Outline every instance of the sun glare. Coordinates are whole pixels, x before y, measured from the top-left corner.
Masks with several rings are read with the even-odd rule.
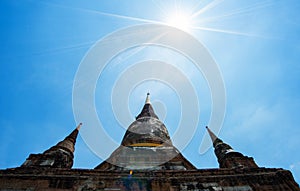
[[[176,12],[172,14],[166,19],[166,24],[171,26],[174,27],[175,27],[184,31],[189,31],[191,28],[192,22],[192,17],[187,14],[183,12]]]

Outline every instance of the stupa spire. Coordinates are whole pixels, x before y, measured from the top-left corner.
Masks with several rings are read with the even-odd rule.
[[[145,104],[151,104],[150,99],[150,93],[148,92],[146,97]]]
[[[61,141],[47,150],[40,154],[30,154],[30,155],[22,165],[22,167],[30,167],[39,166],[57,168],[71,168],[73,164],[74,153],[76,140],[82,123],[80,123],[65,139]]]
[[[157,115],[155,113],[150,101],[150,93],[147,93],[146,100],[145,99],[145,104],[141,112],[136,118],[137,119],[144,117],[152,117],[158,119],[159,119]]]
[[[75,145],[76,141],[79,131],[80,127],[81,129],[82,123],[78,123],[80,124],[62,141],[56,144],[58,145],[55,145],[64,148],[62,149],[67,149],[73,153],[75,150]]]
[[[206,126],[206,128],[211,138],[212,142],[213,142],[217,139],[218,139],[216,135],[207,127],[209,126]]]
[[[219,138],[206,126],[206,128],[210,136],[213,143],[214,150],[216,157],[217,157],[220,168],[235,168],[239,167],[246,168],[254,168],[258,167],[256,163],[254,161],[252,157],[249,157],[245,156],[239,152],[234,151],[232,147],[229,145],[225,143]]]
[[[77,127],[75,128],[79,131],[82,125],[82,123],[79,123]]]

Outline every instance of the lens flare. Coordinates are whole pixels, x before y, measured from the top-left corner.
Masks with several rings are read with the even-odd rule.
[[[177,11],[173,13],[166,19],[166,24],[173,27],[177,28],[186,32],[189,32],[191,28],[192,24],[192,20],[191,16],[184,12],[180,11]]]

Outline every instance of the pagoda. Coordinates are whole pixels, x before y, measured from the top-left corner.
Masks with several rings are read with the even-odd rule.
[[[281,191],[300,191],[299,185],[295,181],[290,171],[279,168],[268,168],[260,167],[255,163],[254,159],[234,150],[230,145],[224,142],[219,138],[207,127],[207,131],[211,138],[219,167],[212,169],[198,169],[185,158],[173,144],[166,127],[162,121],[160,121],[151,104],[149,94],[147,94],[146,100],[141,112],[136,118],[134,122],[129,126],[119,146],[106,160],[102,162],[93,169],[76,169],[72,168],[73,164],[76,139],[78,135],[81,123],[63,140],[40,154],[31,154],[20,167],[0,170],[0,191],[94,191],[111,191],[115,190],[130,191],[149,191],[153,190],[162,191]]]
[[[140,114],[136,118],[136,119],[128,128],[120,145],[107,160],[98,165],[95,169],[106,170],[123,170],[127,169],[132,170],[140,169],[155,170],[191,170],[196,169],[179,151],[172,143],[167,129],[163,122],[160,121],[154,111],[150,101],[150,96],[148,92],[146,99],[145,104]]]

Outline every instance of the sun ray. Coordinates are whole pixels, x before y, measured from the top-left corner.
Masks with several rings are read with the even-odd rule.
[[[260,9],[273,5],[273,3],[268,1],[264,1],[266,2],[262,2],[252,5],[239,9],[236,9],[226,14],[225,14],[218,16],[205,18],[195,22],[196,23],[204,23],[216,21],[220,21],[229,17],[235,16],[236,15],[240,15],[247,14],[253,11],[254,10]]]
[[[192,29],[207,31],[222,33],[226,34],[230,34],[243,36],[252,37],[267,38],[267,37],[260,35],[248,33],[245,33],[236,31],[226,30],[213,28],[205,27],[192,27]]]
[[[87,12],[95,14],[103,15],[106,16],[113,17],[121,19],[136,21],[141,22],[148,23],[161,24],[166,24],[164,23],[163,22],[149,19],[145,19],[141,18],[128,16],[104,12],[91,9],[80,8],[74,7],[65,6],[57,4],[50,3],[46,2],[42,2],[42,3],[57,7],[70,9],[75,10],[81,11],[83,12]]]
[[[161,12],[164,16],[164,17],[168,17],[167,16],[165,9],[164,11],[163,8],[159,3],[154,0],[152,0],[152,2]]]
[[[195,13],[193,13],[191,17],[194,18],[210,9],[211,9],[217,6],[223,2],[225,0],[213,0],[212,2],[208,4],[204,7],[199,10]]]
[[[198,2],[194,7],[193,5],[193,9],[191,11],[192,14],[199,11],[201,8],[198,7],[203,4],[203,1],[198,1]]]
[[[122,19],[136,21],[149,23],[160,24],[166,24],[160,21],[153,20],[140,18],[136,17],[133,17],[121,15],[109,13],[101,12],[102,11],[97,11],[93,10],[94,13],[95,11],[95,13],[107,16],[109,16]]]
[[[82,48],[89,47],[95,43],[97,41],[89,41],[91,42],[86,42],[77,44],[69,45],[62,47],[55,48],[46,50],[33,53],[35,55],[41,55],[50,54],[59,53],[71,50],[78,49]]]
[[[143,45],[136,47],[132,47],[134,48],[132,52],[128,55],[127,55],[120,60],[119,62],[124,62],[126,61],[131,57],[137,54],[146,48],[148,46],[144,46]],[[162,34],[161,34],[158,36],[152,39],[147,43],[150,44],[154,44],[151,42],[154,42],[159,39],[163,36],[167,34],[167,32],[166,32]],[[127,48],[125,51],[128,50]]]
[[[184,12],[178,12],[180,11],[171,13],[170,14],[168,18],[166,18],[166,24],[182,30],[185,31],[189,31],[189,30],[192,25],[192,20],[191,20],[189,15],[188,15]]]
[[[173,8],[175,9],[172,16],[172,12],[167,13],[168,9],[164,10],[164,5],[157,1],[152,0],[153,4],[165,15],[169,15],[169,18],[166,17],[167,20],[155,20],[136,17],[111,13],[104,12],[96,10],[83,8],[72,7],[68,7],[61,5],[57,4],[45,3],[54,6],[76,10],[105,16],[110,17],[126,20],[135,21],[143,23],[147,23],[160,24],[172,26],[178,28],[187,32],[191,32],[191,30],[198,30],[215,32],[227,34],[239,35],[244,36],[266,38],[260,35],[240,32],[236,31],[219,29],[215,28],[211,28],[206,26],[195,26],[195,24],[202,24],[221,20],[232,16],[246,14],[254,10],[258,9],[263,8],[272,4],[271,2],[267,0],[241,8],[233,10],[225,14],[218,16],[210,17],[203,19],[196,20],[196,17],[219,5],[225,1],[223,0],[213,0],[208,3],[206,3],[203,7],[198,10],[190,10],[187,15],[181,4],[181,0],[173,0]],[[202,4],[199,2],[196,7],[198,7]]]

